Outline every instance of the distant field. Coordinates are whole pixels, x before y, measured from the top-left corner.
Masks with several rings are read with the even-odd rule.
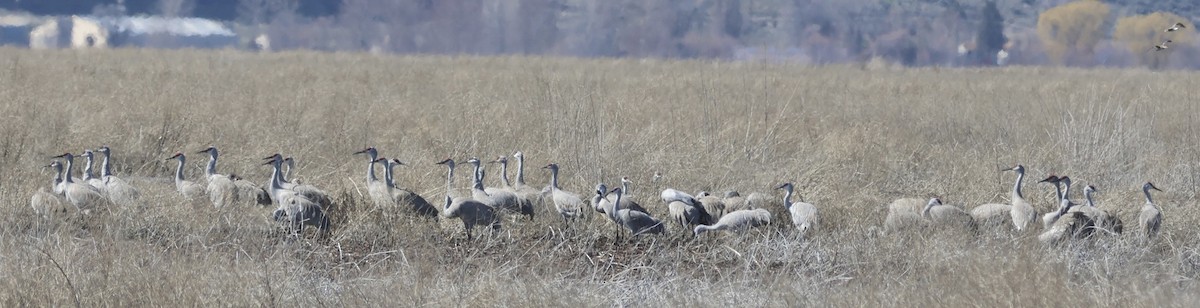
[[[7,306],[172,306],[181,304],[244,306],[354,306],[387,304],[403,306],[891,306],[1144,307],[1191,306],[1200,300],[1200,215],[1196,211],[1200,173],[1200,114],[1194,73],[1040,68],[868,70],[856,66],[810,67],[776,64],[537,58],[395,57],[326,53],[274,53],[117,50],[36,52],[2,48],[0,83],[0,194],[0,301]],[[350,153],[371,145],[412,165],[397,168],[397,181],[439,206],[445,192],[442,159],[493,158],[520,150],[526,153],[528,181],[541,188],[548,181],[547,162],[562,165],[563,187],[587,198],[598,181],[613,185],[628,175],[638,200],[664,219],[666,208],[656,197],[659,189],[780,193],[771,189],[784,181],[795,181],[798,193],[822,210],[821,229],[804,241],[793,238],[786,213],[777,210],[773,227],[741,234],[707,234],[697,240],[671,223],[667,235],[615,240],[613,225],[597,214],[564,232],[562,222],[542,208],[534,222],[505,220],[502,233],[466,241],[457,221],[390,220],[370,210],[364,180],[365,158]],[[1165,191],[1155,196],[1166,217],[1160,239],[1143,246],[1132,233],[1048,248],[1030,234],[994,231],[978,236],[956,232],[883,233],[885,205],[896,198],[941,196],[945,202],[965,206],[1007,201],[1014,176],[997,171],[1019,163],[1029,168],[1024,194],[1042,214],[1054,208],[1052,187],[1035,180],[1054,172],[1098,188],[1097,203],[1132,225],[1143,202],[1140,185],[1149,180]],[[271,171],[259,159],[277,151],[297,158],[296,178],[330,192],[338,203],[329,239],[286,242],[281,228],[268,220],[272,207],[214,210],[210,203],[185,203],[169,182],[176,164],[163,160],[179,150],[189,154],[187,177],[202,183],[204,155],[190,154],[211,145],[222,149],[221,169],[263,183]],[[114,206],[81,218],[48,221],[37,217],[28,205],[33,192],[51,186],[50,156],[111,145],[116,173],[142,189],[142,204]],[[455,183],[466,188],[469,173],[464,167]],[[654,170],[664,174],[661,183],[651,181]],[[499,185],[491,168],[487,185]]]

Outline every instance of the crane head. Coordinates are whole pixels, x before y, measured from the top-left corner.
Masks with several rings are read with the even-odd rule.
[[[522,152],[520,151],[515,151],[513,155],[515,157],[519,159],[522,159],[524,157]]]
[[[436,164],[443,165],[447,165],[452,166],[454,165],[454,161],[452,159],[448,158],[446,159],[441,161],[436,163]]]
[[[394,158],[392,159],[391,160],[391,164],[394,165],[407,165],[398,159]]]
[[[784,183],[776,187],[775,189],[782,189],[789,190],[794,188],[792,183],[788,182],[786,183]]]
[[[166,160],[176,159],[179,158],[183,158],[185,157],[183,153],[181,152],[177,152],[172,156],[165,159]]]
[[[377,150],[373,147],[368,147],[364,149],[353,153],[353,154],[357,155],[358,154],[366,154],[373,160],[377,155]]]
[[[479,166],[481,162],[478,158],[474,157],[472,157],[468,159],[467,162],[476,166]]]
[[[1093,186],[1093,185],[1089,185],[1084,188],[1085,193],[1094,193],[1099,191]]]
[[[195,151],[196,154],[207,153],[211,154],[217,152],[217,150],[215,147],[211,146],[207,148],[196,152]]]
[[[621,188],[619,187],[617,187],[610,190],[609,193],[614,193],[620,195],[621,193]]]
[[[602,183],[600,183],[596,185],[596,194],[599,195],[604,195],[608,190],[606,184]]]
[[[282,158],[282,155],[278,153],[275,153],[270,156],[262,158],[264,159],[262,160],[278,160]]]
[[[111,150],[107,145],[103,145],[98,148],[97,147],[97,151],[106,154],[104,155],[109,155],[111,151]]]
[[[738,196],[740,196],[739,192],[735,191],[726,191],[724,194],[724,198],[740,197]]]
[[[371,162],[375,163],[386,162],[389,160],[385,157],[380,157],[378,158],[371,161]]]
[[[1060,177],[1058,181],[1069,187],[1071,183],[1071,178],[1070,180],[1069,176],[1062,176],[1064,177]]]
[[[626,177],[622,177],[621,180],[622,183],[625,184],[633,184],[633,182]]]
[[[1025,171],[1025,169],[1023,165],[1018,164],[1013,167],[1004,169],[1000,171],[1014,171],[1020,173],[1024,173]]]
[[[94,156],[94,152],[90,149],[86,149],[82,151],[81,155],[88,158],[93,158]]]
[[[1039,183],[1057,183],[1061,180],[1058,176],[1051,174],[1051,175],[1044,179],[1039,181]]]
[[[544,168],[542,169],[558,170],[559,168],[559,166],[558,165],[554,163],[551,163],[545,166],[541,168]]]
[[[927,205],[927,206],[940,205],[942,204],[942,202],[939,197],[934,197],[930,199],[928,204]]]
[[[488,162],[490,163],[494,163],[507,164],[508,162],[507,157],[505,156],[498,156],[494,161]]]
[[[1152,189],[1161,192],[1161,190],[1155,186],[1150,182],[1146,182],[1143,186],[1143,190],[1148,191]]]

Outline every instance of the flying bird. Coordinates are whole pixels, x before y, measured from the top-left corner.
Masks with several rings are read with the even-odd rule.
[[[1179,22],[1177,22],[1172,26],[1164,30],[1164,32],[1173,32],[1178,31],[1182,29],[1187,28],[1183,23]]]
[[[1159,51],[1163,50],[1168,49],[1168,43],[1172,43],[1173,41],[1168,39],[1168,40],[1163,41],[1161,44],[1157,45],[1154,46],[1155,50],[1155,51]]]

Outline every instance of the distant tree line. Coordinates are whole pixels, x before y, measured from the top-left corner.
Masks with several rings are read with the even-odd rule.
[[[909,66],[946,65],[1047,64],[1089,66],[1199,67],[1200,48],[1195,47],[1194,28],[1165,35],[1161,28],[1175,22],[1191,23],[1200,13],[1200,2],[1189,0],[937,0],[383,0],[241,0],[219,1],[183,0],[125,0],[122,8],[115,0],[0,0],[0,7],[46,15],[83,14],[161,14],[171,16],[193,16],[237,22],[239,32],[250,35],[268,34],[273,49],[345,50],[395,53],[563,55],[593,57],[731,58],[783,58],[810,63],[864,62],[872,58]],[[1150,50],[1167,38],[1173,40],[1168,51]]]

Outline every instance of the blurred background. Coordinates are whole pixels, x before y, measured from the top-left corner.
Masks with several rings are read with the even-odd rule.
[[[385,54],[544,55],[582,57],[634,57],[788,61],[809,64],[848,63],[857,62],[893,66],[955,66],[1044,65],[1130,67],[1190,69],[1200,67],[1192,23],[1200,14],[1200,4],[1187,0],[1038,1],[1026,0],[595,0],[241,0],[219,1],[173,0],[1,0],[0,7],[0,44],[39,49],[64,48],[232,48],[263,51],[302,50],[367,52]],[[1163,31],[1178,22],[1186,26],[1178,31]],[[1170,38],[1169,49],[1157,50],[1155,46]]]

